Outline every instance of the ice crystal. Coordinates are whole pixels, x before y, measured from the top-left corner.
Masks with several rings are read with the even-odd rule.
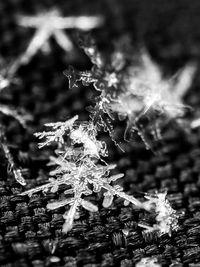
[[[50,190],[52,192],[57,192],[60,185],[64,184],[69,186],[70,188],[65,190],[65,198],[53,203],[49,203],[47,206],[48,209],[55,209],[67,205],[70,207],[64,215],[65,222],[63,228],[63,232],[68,232],[73,226],[73,222],[76,216],[77,211],[80,206],[92,212],[98,211],[98,207],[82,197],[90,195],[94,192],[104,191],[103,207],[108,207],[111,205],[115,195],[122,198],[127,202],[136,205],[140,208],[148,209],[148,207],[133,197],[124,193],[122,188],[116,184],[112,185],[112,183],[123,177],[123,174],[110,175],[110,172],[116,165],[108,165],[102,157],[107,156],[107,150],[105,142],[97,140],[97,131],[92,121],[86,122],[77,122],[78,116],[76,116],[71,119],[64,122],[46,124],[47,128],[51,127],[53,131],[44,132],[35,134],[41,139],[44,138],[44,142],[39,144],[40,148],[53,142],[57,144],[57,148],[55,151],[55,156],[51,156],[50,166],[55,167],[50,173],[49,183],[27,191],[21,194],[24,195],[32,195],[33,193],[41,191],[46,192]]]
[[[156,258],[150,257],[145,257],[147,258],[142,258],[136,265],[136,267],[160,267],[162,266],[158,263]]]
[[[69,37],[65,32],[66,29],[77,29],[83,31],[89,31],[102,25],[104,19],[100,16],[72,16],[62,17],[59,11],[55,8],[48,11],[39,14],[35,16],[19,16],[18,20],[18,24],[24,27],[36,28],[36,32],[21,59],[21,63],[28,63],[31,59],[37,52],[37,51],[41,49],[45,52],[49,51],[50,47],[48,41],[52,35],[58,44],[64,51],[69,52],[73,49],[73,44]]]
[[[110,61],[105,59],[103,55],[99,53],[94,41],[90,38],[86,38],[81,42],[81,46],[89,57],[94,65],[90,71],[79,71],[70,66],[65,73],[69,80],[69,87],[72,88],[77,85],[77,81],[81,81],[84,86],[92,84],[96,90],[101,93],[95,99],[95,106],[90,107],[91,118],[96,125],[109,132],[111,137],[115,142],[113,129],[114,115],[117,114],[120,119],[127,119],[127,126],[125,132],[125,139],[129,140],[133,132],[137,132],[146,145],[147,148],[151,148],[151,142],[147,139],[144,127],[139,122],[142,117],[147,116],[153,112],[155,117],[163,115],[171,119],[183,116],[184,112],[187,107],[183,102],[183,97],[191,85],[196,69],[196,64],[192,63],[188,64],[171,78],[167,79],[163,79],[163,74],[160,68],[150,57],[146,50],[143,49],[139,57],[139,63],[132,63],[126,67],[125,55],[119,49],[110,56]],[[154,120],[156,121],[152,130],[153,133],[159,133],[158,120]],[[122,63],[115,59],[114,55],[119,58]]]
[[[84,86],[88,86],[89,84],[93,84],[94,88],[100,93],[95,99],[95,106],[91,106],[87,109],[91,113],[90,117],[95,125],[98,129],[103,129],[104,131],[108,131],[113,141],[117,144],[114,135],[113,127],[114,115],[112,110],[111,105],[115,100],[120,89],[122,76],[120,72],[124,66],[121,62],[121,64],[114,63],[114,58],[112,62],[107,62],[104,56],[100,54],[94,41],[90,36],[88,36],[80,41],[80,45],[84,50],[86,54],[90,57],[91,61],[94,65],[90,71],[80,71],[75,69],[71,66],[63,73],[69,78],[69,87],[70,89],[76,86],[78,81],[81,81]],[[120,58],[123,63],[123,56],[121,52],[122,59]]]
[[[158,193],[154,195],[146,196],[149,202],[149,205],[155,210],[156,216],[156,221],[157,223],[151,227],[139,224],[141,225],[139,226],[146,228],[148,232],[149,231],[156,230],[160,232],[160,234],[165,234],[165,233],[169,234],[170,237],[172,232],[172,231],[176,231],[178,228],[178,216],[176,212],[171,206],[169,202],[166,197],[167,193],[165,192],[163,193]]]
[[[45,142],[39,143],[39,148],[41,148],[52,143],[53,142],[59,142],[57,143],[61,145],[65,142],[64,141],[63,137],[66,131],[66,130],[70,130],[74,123],[78,118],[78,116],[74,116],[73,118],[64,122],[49,123],[45,124],[46,127],[51,128],[52,128],[52,131],[46,131],[38,133],[37,133],[34,135],[40,139],[46,138]]]
[[[12,172],[14,177],[17,182],[24,186],[26,183],[24,178],[22,174],[22,171],[17,165],[14,161],[13,157],[10,151],[7,140],[5,134],[4,130],[1,126],[0,132],[1,130],[1,145],[4,152],[4,154],[8,162],[8,173]]]

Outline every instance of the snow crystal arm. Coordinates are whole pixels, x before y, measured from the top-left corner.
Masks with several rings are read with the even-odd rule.
[[[61,17],[57,18],[57,22],[56,27],[60,29],[67,29],[65,28],[71,29],[75,28],[79,29],[83,31],[89,31],[95,28],[102,26],[102,25],[104,22],[104,20],[102,16],[76,16],[78,17],[72,16],[68,16],[70,17]]]
[[[10,116],[17,120],[22,126],[23,127],[25,128],[26,126],[27,121],[30,121],[32,118],[32,116],[28,114],[24,113],[25,114],[19,114],[19,112],[13,108],[9,106],[5,105],[0,105],[0,112],[4,114],[5,115]]]
[[[59,201],[47,204],[47,209],[48,209],[52,210],[57,209],[59,208],[67,205],[73,203],[73,198],[68,198],[70,199],[66,199]]]
[[[183,98],[187,92],[191,85],[195,74],[197,69],[197,65],[195,63],[191,63],[187,65],[182,69],[182,70],[178,72],[177,77],[177,81],[174,90],[176,97],[179,99]]]
[[[18,57],[14,60],[8,62],[6,61],[0,56],[0,91],[8,87],[12,84],[18,84],[19,82],[19,81],[15,76],[15,75],[17,71],[20,66],[20,62],[21,56]]]
[[[35,193],[38,192],[42,191],[43,192],[47,192],[50,188],[50,192],[54,193],[58,191],[59,185],[66,184],[71,184],[68,181],[73,178],[73,176],[69,174],[65,175],[63,175],[63,176],[56,179],[52,178],[49,178],[49,180],[50,182],[46,184],[40,186],[26,191],[20,194],[22,195],[26,195],[30,196]]]
[[[90,84],[90,83],[94,83],[98,81],[94,76],[91,71],[82,71],[76,70],[73,66],[69,66],[67,70],[64,71],[64,76],[65,74],[68,78],[69,82],[69,89],[73,89],[72,88],[77,86],[77,82],[80,81],[82,81],[83,85],[86,86]]]
[[[53,187],[52,186],[52,183],[47,183],[47,184],[31,189],[24,192],[19,195],[28,195],[30,198],[32,195],[33,194],[41,191],[45,192],[49,190],[49,188]]]
[[[95,28],[102,26],[104,22],[104,20],[102,16],[74,16],[62,17],[57,15],[57,16],[49,16],[49,19],[53,19],[54,23],[54,27],[58,29],[71,29],[75,28],[79,29],[83,31],[88,31]],[[31,27],[35,28],[37,26],[39,27],[43,23],[45,16],[49,13],[43,14],[38,15],[38,17],[34,16],[18,16],[18,24],[21,26],[27,27]]]
[[[83,190],[82,192],[83,188],[82,183],[81,183],[75,187],[74,190],[74,195],[70,208],[63,216],[63,217],[65,220],[65,222],[63,226],[63,232],[67,233],[67,232],[71,230],[73,226],[73,224],[78,207],[81,205]]]
[[[40,139],[46,138],[47,139],[43,142],[39,143],[39,148],[41,148],[53,142],[57,142],[63,144],[64,140],[63,139],[63,135],[65,134],[66,130],[70,129],[78,118],[78,116],[77,115],[70,119],[64,122],[50,123],[45,124],[46,127],[50,127],[56,130],[54,131],[52,131],[35,133],[35,136],[39,138]]]
[[[128,195],[119,189],[122,189],[117,187],[112,187],[111,185],[103,183],[102,188],[106,189],[110,194],[114,196],[114,195],[118,196],[126,201],[126,203],[131,203],[139,208],[143,208],[147,209],[147,206],[142,203],[132,196]]]
[[[73,44],[69,37],[66,35],[64,31],[56,30],[54,32],[54,37],[59,45],[60,45],[61,48],[68,53],[73,50]]]
[[[9,166],[8,170],[12,171],[16,181],[22,185],[26,185],[25,179],[23,178],[22,173],[19,167],[18,169],[17,167],[12,156],[7,144],[7,142],[5,138],[5,135],[3,138],[4,140],[1,144],[6,158],[7,158]]]
[[[43,21],[44,20],[40,17],[42,16],[35,17],[37,16],[28,16],[24,15],[20,15],[18,16],[17,17],[17,21],[18,25],[25,27],[31,27],[35,28],[37,26],[39,27]]]
[[[28,63],[37,52],[40,48],[41,49],[48,39],[50,34],[45,28],[41,28],[37,29],[27,48],[23,55],[21,57],[21,63],[24,64]]]

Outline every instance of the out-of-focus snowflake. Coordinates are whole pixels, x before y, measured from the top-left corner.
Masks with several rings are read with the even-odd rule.
[[[24,177],[23,177],[21,168],[18,167],[16,163],[15,163],[12,155],[9,148],[6,136],[5,135],[5,131],[3,127],[0,127],[0,136],[1,146],[4,152],[4,154],[8,162],[8,173],[12,172],[14,177],[17,182],[24,186],[26,183]]]
[[[183,69],[179,71],[172,77],[168,79],[164,79],[162,72],[159,66],[154,62],[152,60],[147,51],[143,50],[140,55],[141,59],[141,63],[137,66],[130,67],[129,72],[129,77],[127,87],[127,93],[131,96],[133,96],[142,101],[142,113],[145,114],[150,108],[161,113],[165,113],[168,117],[175,118],[184,115],[184,110],[187,106],[183,102],[183,98],[190,87],[192,83],[194,75],[196,71],[196,64],[192,63],[186,65]],[[136,109],[137,113],[139,111]]]
[[[143,50],[140,55],[139,65],[130,66],[124,76],[125,89],[119,94],[117,99],[110,103],[110,108],[115,112],[117,112],[120,118],[127,118],[127,127],[125,133],[138,132],[146,145],[146,148],[151,148],[151,144],[146,139],[143,132],[139,126],[139,120],[145,116],[152,115],[159,117],[163,116],[167,119],[175,119],[180,118],[184,115],[187,108],[190,108],[183,103],[183,98],[190,87],[196,70],[196,64],[192,63],[186,65],[183,69],[179,71],[172,77],[168,79],[164,78],[160,67],[154,62],[152,60],[146,50]],[[159,123],[164,120],[155,119],[155,125],[152,120],[153,130],[154,132],[158,133],[159,139],[161,139]]]
[[[152,257],[145,257],[147,258],[142,258],[136,265],[136,267],[160,267],[162,266],[158,263],[156,258]]]
[[[77,29],[83,31],[89,31],[95,28],[99,27],[103,24],[103,20],[102,16],[69,16],[65,17],[61,16],[59,10],[54,8],[49,11],[40,13],[35,16],[19,16],[18,20],[18,24],[24,27],[36,28],[36,32],[26,50],[24,54],[21,58],[21,63],[27,64],[31,59],[41,48],[43,52],[49,52],[50,48],[48,41],[50,37],[54,37],[54,38],[58,44],[64,51],[69,52],[73,49],[73,44],[69,37],[65,32],[65,29]]]
[[[23,128],[26,128],[26,125],[28,121],[32,120],[32,116],[29,113],[25,112],[22,108],[20,111],[11,106],[7,105],[0,104],[0,113],[5,114],[3,115],[9,116],[13,118],[18,121]]]
[[[1,91],[6,88],[10,86],[11,84],[15,84],[19,83],[19,81],[15,76],[17,71],[20,66],[20,57],[19,57],[15,60],[8,63],[2,58],[0,56],[0,91]]]
[[[20,62],[21,58],[19,56],[17,59],[13,61],[8,64],[1,58],[0,59],[0,92],[3,93],[3,91],[9,87],[13,84],[15,85],[19,84],[19,80],[15,77],[17,71],[20,66]],[[12,117],[15,119],[24,127],[25,127],[28,120],[29,122],[32,118],[32,116],[24,111],[22,108],[18,110],[10,105],[0,104],[0,113],[4,114],[4,115]]]
[[[157,223],[151,227],[140,224],[138,225],[147,229],[147,231],[152,231],[154,230],[159,231],[160,234],[165,234],[167,233],[170,237],[172,232],[173,231],[177,231],[178,229],[178,217],[177,213],[171,206],[169,202],[166,197],[167,193],[168,192],[163,192],[165,193],[158,193],[154,195],[146,196],[149,202],[149,205],[155,210],[156,216],[156,221]]]
[[[98,207],[89,201],[83,198],[84,194],[86,196],[90,195],[94,192],[104,191],[103,207],[109,207],[112,203],[115,195],[124,199],[126,204],[131,203],[140,208],[150,210],[150,206],[142,203],[132,196],[126,194],[119,185],[110,185],[115,181],[123,177],[123,174],[109,175],[111,170],[116,167],[113,165],[108,165],[104,159],[108,154],[105,142],[97,140],[97,131],[92,121],[86,122],[77,122],[78,116],[76,116],[65,122],[52,123],[45,125],[52,128],[52,131],[38,133],[35,135],[41,139],[46,139],[38,145],[42,147],[51,143],[57,144],[57,148],[55,151],[55,156],[51,157],[50,167],[51,166],[55,167],[50,173],[49,183],[22,193],[22,195],[31,195],[36,192],[41,191],[45,192],[50,190],[52,192],[58,191],[60,185],[64,184],[70,187],[63,193],[67,196],[63,199],[61,199],[57,202],[47,204],[47,209],[55,209],[67,205],[70,207],[64,215],[65,222],[63,228],[63,232],[68,232],[72,227],[77,211],[80,206],[92,212],[98,211]]]

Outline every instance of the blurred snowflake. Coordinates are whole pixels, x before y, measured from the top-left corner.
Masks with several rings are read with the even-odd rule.
[[[53,36],[56,41],[61,48],[67,52],[70,52],[73,48],[73,44],[68,36],[65,32],[65,29],[77,29],[83,31],[89,31],[95,28],[100,27],[103,23],[103,18],[100,16],[74,16],[62,17],[59,11],[54,8],[49,11],[41,13],[35,16],[18,16],[18,25],[25,27],[36,28],[36,32],[28,46],[25,52],[21,58],[21,63],[24,64],[28,63],[35,54],[41,49],[46,53],[50,51],[49,38]]]
[[[188,108],[183,102],[183,98],[190,87],[192,83],[194,75],[196,71],[196,63],[191,63],[187,65],[181,70],[177,72],[174,76],[168,79],[164,79],[161,69],[155,62],[153,62],[147,51],[143,49],[140,55],[140,64],[137,66],[131,66],[128,71],[129,72],[127,82],[127,97],[130,96],[134,97],[142,102],[139,110],[135,110],[136,113],[143,114],[147,113],[151,109],[157,111],[161,113],[165,113],[169,118],[175,118],[184,115],[184,109]]]

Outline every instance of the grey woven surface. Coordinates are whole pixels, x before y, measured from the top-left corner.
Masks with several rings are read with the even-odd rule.
[[[94,214],[81,210],[81,215],[70,232],[64,235],[61,231],[64,220],[62,216],[65,209],[61,208],[54,211],[47,210],[46,205],[49,199],[56,199],[64,190],[64,186],[55,194],[34,194],[31,198],[17,195],[25,189],[14,182],[12,175],[7,173],[7,162],[2,151],[0,152],[0,266],[8,266],[118,266],[133,266],[143,257],[156,257],[162,266],[168,266],[173,262],[180,262],[179,266],[200,266],[200,239],[199,235],[200,223],[200,181],[199,177],[200,163],[200,137],[199,130],[186,134],[174,125],[168,125],[163,134],[163,143],[157,156],[146,150],[141,142],[135,142],[131,144],[125,144],[126,153],[119,151],[105,134],[109,149],[111,162],[116,162],[119,171],[123,172],[127,175],[121,182],[126,192],[139,198],[143,196],[143,192],[151,192],[165,188],[168,190],[168,198],[173,208],[178,211],[180,228],[170,238],[167,234],[159,237],[157,233],[146,234],[137,226],[138,222],[152,223],[152,215],[131,206],[125,208],[121,199],[116,199],[113,206],[105,210],[101,205],[101,195],[94,195],[91,200],[99,205],[99,212]],[[107,49],[115,39],[125,34],[130,35],[133,42],[137,46],[143,44],[147,46],[155,60],[159,62],[168,73],[173,73],[186,62],[193,59],[199,61],[200,49],[200,1],[150,1],[146,0],[102,1],[63,1],[9,0],[0,2],[0,54],[8,61],[23,52],[33,34],[32,30],[20,28],[15,22],[15,15],[24,13],[33,14],[42,9],[54,6],[60,7],[64,15],[93,14],[103,13],[106,19],[106,25],[92,33],[102,51]],[[44,123],[48,121],[64,120],[68,116],[78,114],[84,119],[88,117],[85,107],[89,105],[93,92],[92,88],[81,87],[72,91],[68,91],[68,82],[61,72],[70,64],[80,69],[86,69],[91,67],[89,60],[78,47],[75,55],[67,55],[52,41],[52,51],[48,56],[38,53],[28,65],[20,68],[17,74],[22,81],[20,85],[11,87],[0,95],[0,103],[9,103],[17,107],[23,107],[34,115],[34,120],[25,131],[15,121],[1,116],[1,121],[7,126],[6,133],[15,160],[25,169],[24,174],[27,181],[27,189],[44,183],[48,178],[46,165],[50,151],[49,149],[37,150],[37,140],[32,136],[33,132],[41,130]],[[194,84],[186,98],[186,102],[197,109],[200,101],[198,72]],[[75,32],[69,31],[70,36],[76,42]]]

